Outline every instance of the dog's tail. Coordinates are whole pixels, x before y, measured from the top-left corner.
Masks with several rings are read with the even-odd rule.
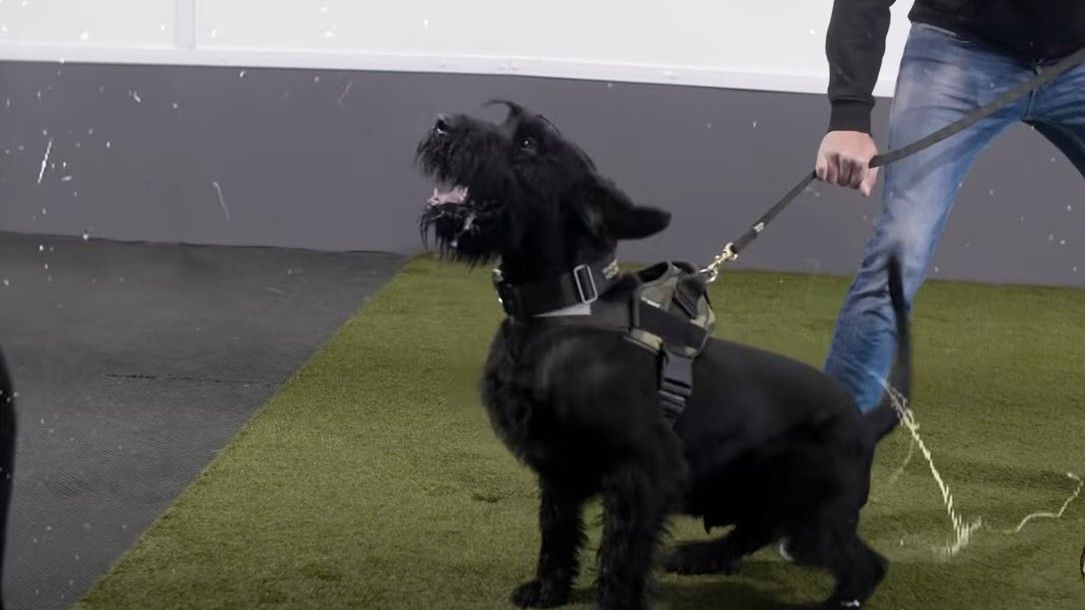
[[[877,407],[866,413],[867,422],[876,440],[880,440],[894,429],[900,422],[895,402],[900,398],[894,398],[892,392],[898,392],[906,404],[910,397],[912,369],[912,357],[907,303],[905,299],[900,261],[898,255],[894,254],[890,258],[888,268],[888,287],[896,324],[897,348],[894,366],[888,382],[889,387]]]

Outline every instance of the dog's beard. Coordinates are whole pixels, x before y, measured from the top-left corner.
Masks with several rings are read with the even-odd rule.
[[[500,212],[495,205],[477,201],[471,198],[467,186],[436,186],[420,218],[420,228],[424,243],[429,247],[429,235],[433,236],[438,252],[442,257],[472,264],[480,264],[492,261],[498,254],[498,246],[494,238]]]

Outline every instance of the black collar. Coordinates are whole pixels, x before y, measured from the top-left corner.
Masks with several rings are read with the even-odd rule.
[[[592,262],[578,265],[570,271],[534,282],[514,284],[504,280],[499,269],[495,269],[493,275],[494,285],[504,310],[511,318],[524,319],[544,313],[584,303],[592,303],[612,286],[619,276],[617,263],[614,252],[609,252]]]

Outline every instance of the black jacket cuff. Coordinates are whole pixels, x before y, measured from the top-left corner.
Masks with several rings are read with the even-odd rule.
[[[871,129],[871,114],[873,106],[864,102],[837,100],[831,102],[831,114],[828,131],[854,131],[870,133]]]

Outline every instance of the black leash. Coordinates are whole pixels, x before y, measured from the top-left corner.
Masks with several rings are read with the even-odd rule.
[[[906,146],[877,155],[871,159],[868,166],[872,169],[898,161],[932,146],[960,132],[981,120],[992,115],[1015,101],[1057,78],[1085,60],[1085,47],[1061,60],[1049,69],[1010,89],[991,102],[974,110],[952,123]],[[737,258],[738,254],[757,238],[767,225],[785,208],[803,192],[808,185],[817,179],[816,172],[811,172],[802,178],[793,188],[754,223],[751,228],[734,241],[727,244],[722,252],[701,272],[705,274],[709,283],[715,280],[723,263]]]

